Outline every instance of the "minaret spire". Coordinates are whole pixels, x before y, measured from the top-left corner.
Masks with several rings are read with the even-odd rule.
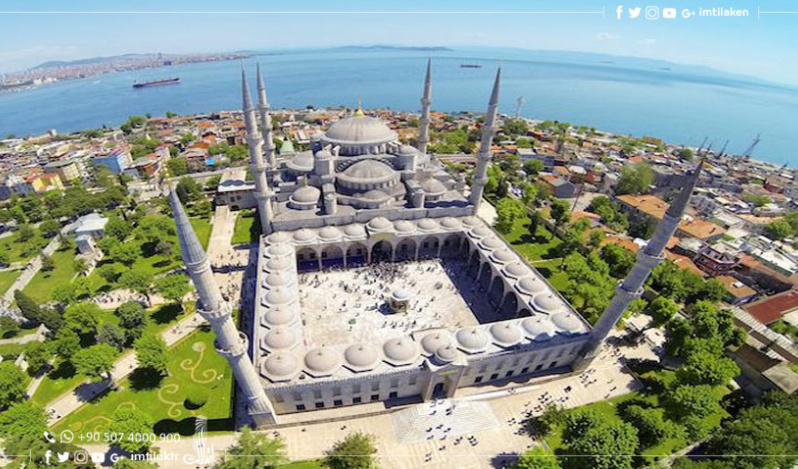
[[[272,124],[269,110],[270,106],[268,102],[265,84],[259,62],[257,65],[257,86],[259,107],[260,117],[261,131],[263,142],[263,147],[265,159],[268,165],[272,168],[276,168],[276,163],[275,148],[272,133]]]
[[[574,365],[574,369],[578,370],[587,367],[592,360],[597,356],[603,343],[622,316],[624,312],[631,302],[640,297],[643,291],[643,285],[655,267],[664,259],[663,252],[668,242],[676,231],[686,208],[693,191],[696,186],[705,163],[706,152],[696,167],[688,177],[682,189],[659,223],[653,236],[644,249],[639,250],[635,264],[625,279],[616,287],[615,294],[610,304],[594,326],[587,341]]]
[[[475,173],[472,182],[471,193],[469,199],[470,203],[475,207],[476,212],[482,199],[484,188],[488,181],[487,171],[489,162],[492,158],[491,145],[495,134],[497,130],[496,126],[496,122],[499,99],[501,76],[501,66],[497,71],[484,123],[482,127],[482,133],[480,147],[477,156],[477,164]]]
[[[246,130],[246,140],[248,145],[250,157],[250,166],[255,182],[255,196],[258,207],[259,216],[263,233],[269,233],[271,229],[271,222],[274,216],[272,202],[273,195],[269,186],[265,171],[266,169],[261,151],[262,141],[257,129],[256,119],[245,71],[242,66],[242,77],[243,111]]]
[[[210,323],[215,335],[215,344],[217,353],[226,358],[230,365],[235,379],[247,402],[247,411],[257,426],[276,423],[274,410],[264,391],[252,361],[247,353],[248,349],[248,338],[236,328],[232,318],[232,308],[221,295],[208,259],[186,214],[175,190],[171,190],[169,198],[177,231],[182,258],[188,273],[197,291],[199,300],[197,307],[198,313]]]
[[[421,101],[422,106],[419,124],[418,149],[422,154],[427,152],[427,148],[429,141],[429,136],[430,116],[432,88],[431,77],[431,59],[428,59],[426,71],[426,75],[423,94]]]

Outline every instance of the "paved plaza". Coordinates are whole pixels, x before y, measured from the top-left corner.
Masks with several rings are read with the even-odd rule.
[[[330,345],[355,341],[378,342],[415,331],[442,327],[459,328],[497,321],[503,319],[487,300],[487,296],[466,273],[465,262],[435,259],[408,263],[377,264],[364,267],[299,274],[300,298],[306,342],[314,346]],[[396,290],[403,290],[410,296],[409,309],[405,312],[393,314],[387,304],[388,297]]]

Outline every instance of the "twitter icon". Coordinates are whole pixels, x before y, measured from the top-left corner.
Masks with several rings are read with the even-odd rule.
[[[67,461],[69,458],[69,452],[62,452],[64,453],[59,452],[58,454],[57,452],[57,460],[59,463],[63,463]]]

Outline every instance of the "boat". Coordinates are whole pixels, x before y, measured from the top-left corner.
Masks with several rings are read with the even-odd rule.
[[[461,64],[460,67],[463,68],[482,68],[482,65],[476,64]]]
[[[156,86],[174,84],[179,84],[180,80],[179,76],[174,78],[163,79],[146,82],[134,82],[133,88],[143,88],[145,87]]]

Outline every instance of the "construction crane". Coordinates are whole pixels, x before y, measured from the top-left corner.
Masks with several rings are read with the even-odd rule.
[[[520,113],[521,109],[525,102],[525,101],[523,96],[519,96],[516,100],[516,102],[515,119],[517,119],[520,117]]]
[[[745,160],[749,160],[754,150],[757,145],[761,140],[760,138],[760,134],[757,134],[757,135],[753,141],[744,151],[742,155]]]

